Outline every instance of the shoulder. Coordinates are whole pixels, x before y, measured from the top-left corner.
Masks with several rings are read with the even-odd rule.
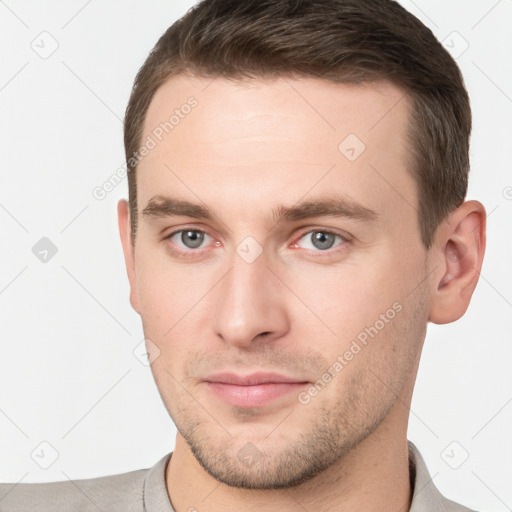
[[[149,469],[143,469],[120,474],[88,479],[71,480],[46,483],[6,483],[0,484],[0,511],[9,512],[68,511],[96,511],[101,510],[131,512],[143,512],[143,501],[144,481]]]
[[[475,512],[474,510],[461,504],[455,502],[442,495],[435,485],[432,477],[430,475],[424,460],[416,446],[410,441],[408,441],[410,470],[412,487],[412,500],[409,512]]]
[[[476,512],[476,511],[472,509],[465,506],[443,497],[444,501],[444,504],[443,502],[445,512]]]

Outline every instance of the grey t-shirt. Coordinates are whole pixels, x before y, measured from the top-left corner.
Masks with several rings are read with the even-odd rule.
[[[52,512],[56,511],[81,512],[174,512],[167,491],[165,480],[165,470],[173,452],[160,459],[152,468],[138,470],[116,475],[87,479],[45,483],[11,483],[0,484],[0,512]],[[410,512],[475,512],[470,509],[444,498],[434,485],[423,460],[418,450],[413,443],[409,441],[409,456],[411,480],[414,489]]]

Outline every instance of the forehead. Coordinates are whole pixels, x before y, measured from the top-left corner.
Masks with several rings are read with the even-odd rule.
[[[404,92],[392,83],[384,81],[355,84],[334,83],[330,81],[308,78],[295,79],[284,77],[271,80],[255,79],[232,80],[219,77],[213,78],[203,78],[186,75],[178,75],[168,81],[157,90],[148,109],[144,124],[144,131],[149,134],[162,123],[169,121],[174,113],[172,134],[177,143],[187,142],[183,128],[174,130],[181,122],[190,113],[185,104],[194,98],[199,108],[193,108],[193,118],[208,121],[196,135],[204,143],[210,139],[218,143],[219,128],[236,138],[254,134],[258,127],[265,129],[264,121],[270,124],[273,119],[274,136],[300,134],[302,126],[310,138],[314,129],[320,139],[329,144],[350,130],[366,141],[374,134],[384,133],[392,124],[395,129],[407,123],[409,100]]]
[[[142,142],[151,141],[152,148],[139,164],[137,172],[139,212],[155,194],[177,196],[195,200],[199,197],[215,207],[227,207],[232,203],[243,204],[254,212],[274,207],[279,192],[280,203],[291,204],[308,194],[339,191],[379,211],[389,210],[390,214],[412,213],[416,199],[415,185],[407,170],[410,154],[407,136],[410,101],[401,89],[388,82],[377,82],[361,84],[339,84],[312,78],[280,78],[269,81],[253,79],[235,81],[222,78],[203,78],[181,75],[168,80],[155,94],[145,118]]]

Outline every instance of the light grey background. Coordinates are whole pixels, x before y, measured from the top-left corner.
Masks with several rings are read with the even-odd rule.
[[[175,428],[161,402],[149,368],[136,357],[143,334],[140,320],[128,301],[129,290],[117,226],[116,203],[127,194],[126,178],[100,201],[92,193],[114,176],[123,176],[122,120],[133,79],[145,57],[163,31],[193,4],[191,0],[35,2],[0,1],[1,80],[1,164],[0,211],[1,240],[0,311],[1,338],[0,373],[0,482],[37,482],[94,477],[149,467],[174,447]],[[465,318],[448,326],[430,326],[411,410],[409,437],[420,448],[437,486],[449,497],[482,511],[512,511],[512,391],[510,331],[512,326],[511,231],[512,195],[511,154],[512,112],[512,1],[403,0],[403,5],[429,26],[451,49],[463,71],[472,102],[474,121],[469,198],[480,199],[488,210],[488,246],[481,279]],[[32,250],[46,236],[58,249],[42,263]]]

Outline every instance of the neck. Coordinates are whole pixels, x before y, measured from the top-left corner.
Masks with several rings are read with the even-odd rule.
[[[272,511],[289,512],[301,509],[321,512],[366,510],[364,512],[388,512],[409,509],[412,493],[409,476],[408,449],[406,435],[407,423],[406,406],[397,402],[389,415],[373,433],[355,447],[334,465],[310,480],[298,486],[286,489],[268,490],[256,490],[233,488],[219,482],[209,475],[198,463],[184,439],[178,434],[176,440],[176,446],[166,471],[166,481],[173,507],[178,512],[193,510],[208,510],[214,512],[232,509],[242,512],[265,510]]]

